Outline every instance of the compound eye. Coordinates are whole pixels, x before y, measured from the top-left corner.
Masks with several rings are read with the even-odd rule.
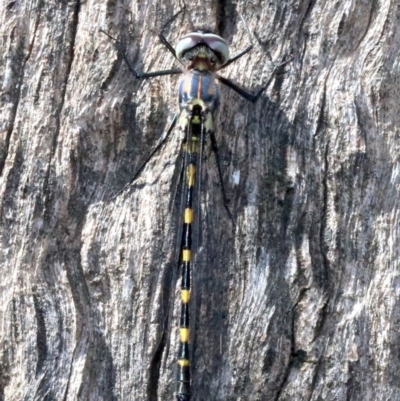
[[[178,60],[182,59],[184,53],[193,48],[201,42],[203,38],[203,34],[201,33],[200,33],[193,32],[186,35],[180,39],[175,48],[175,53]]]
[[[225,64],[229,59],[229,48],[225,40],[221,37],[217,35],[213,34],[203,34],[203,42],[220,57],[220,64],[221,66]]]

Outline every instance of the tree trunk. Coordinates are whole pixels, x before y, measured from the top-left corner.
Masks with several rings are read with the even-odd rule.
[[[400,400],[399,267],[399,62],[398,1],[326,0],[219,1],[186,0],[186,12],[164,31],[171,43],[198,27],[206,27],[227,39],[233,55],[248,46],[249,38],[238,14],[244,17],[254,40],[254,49],[220,73],[254,94],[270,77],[273,66],[293,55],[293,61],[280,70],[256,104],[249,103],[225,86],[221,88],[221,102],[215,126],[225,187],[233,220],[225,210],[215,160],[207,137],[194,234],[195,256],[191,310],[192,387],[193,401]],[[156,35],[166,21],[181,8],[180,2],[67,0],[7,1],[1,4],[0,119],[1,312],[0,401],[104,400],[163,401],[174,400],[180,302],[177,258],[181,217],[179,182],[181,136],[173,134],[133,183],[122,191],[167,128],[177,107],[177,75],[137,81],[112,42],[100,28],[119,40],[132,65],[140,71],[157,71],[180,66]]]

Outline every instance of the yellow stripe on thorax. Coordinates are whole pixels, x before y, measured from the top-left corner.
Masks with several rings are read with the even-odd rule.
[[[203,77],[202,75],[199,75],[199,79],[198,86],[197,98],[201,99],[201,95],[203,83],[202,81]]]

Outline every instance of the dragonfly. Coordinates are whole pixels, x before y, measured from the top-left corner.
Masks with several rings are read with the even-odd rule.
[[[236,61],[253,49],[250,32],[244,19],[240,16],[250,40],[250,45],[234,56],[230,57],[229,47],[226,41],[220,36],[210,32],[202,30],[191,32],[182,37],[174,48],[167,40],[164,33],[166,29],[179,15],[185,11],[185,6],[164,24],[158,36],[161,41],[183,68],[149,72],[139,72],[134,69],[118,41],[106,32],[100,30],[113,41],[118,51],[125,61],[129,70],[137,79],[142,80],[165,75],[182,74],[179,86],[179,110],[175,115],[168,129],[128,183],[116,196],[127,188],[135,181],[151,159],[160,149],[177,126],[178,133],[183,138],[182,145],[184,164],[184,200],[182,222],[182,234],[179,253],[179,263],[181,278],[181,305],[178,354],[177,359],[177,384],[176,401],[191,401],[191,377],[189,335],[189,327],[192,265],[193,261],[192,244],[192,235],[194,219],[194,192],[196,181],[196,175],[201,175],[201,161],[203,148],[206,137],[210,139],[215,156],[224,204],[230,218],[232,218],[225,192],[218,148],[214,128],[214,116],[219,104],[219,90],[218,81],[236,92],[243,98],[253,103],[257,101],[273,79],[274,75],[279,68],[290,62],[292,58],[276,66],[267,82],[254,95],[234,83],[230,80],[219,75],[219,71]]]

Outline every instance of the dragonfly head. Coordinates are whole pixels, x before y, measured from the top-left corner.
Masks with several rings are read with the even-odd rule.
[[[177,59],[190,68],[217,70],[221,68],[229,59],[229,47],[225,40],[220,36],[210,33],[201,31],[190,33],[181,38],[175,48]]]

